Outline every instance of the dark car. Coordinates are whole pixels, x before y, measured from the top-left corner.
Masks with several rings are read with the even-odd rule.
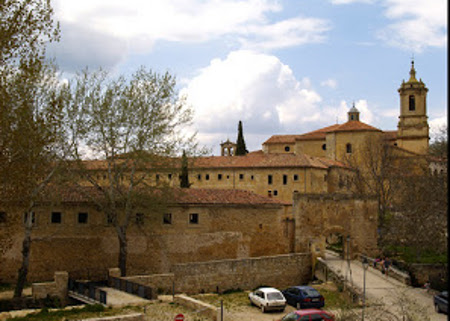
[[[288,313],[288,314],[283,317],[280,321],[334,321],[335,319],[333,315],[328,312],[316,309],[306,309],[304,310],[300,310]]]
[[[442,312],[448,314],[448,292],[446,291],[444,291],[434,296],[434,299],[433,299],[436,312],[440,313]]]
[[[292,306],[296,307],[300,309],[313,308],[320,308],[324,307],[325,303],[324,297],[315,289],[309,286],[294,286],[281,291],[286,299],[287,303]]]

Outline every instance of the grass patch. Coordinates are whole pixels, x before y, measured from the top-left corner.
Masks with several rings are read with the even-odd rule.
[[[239,291],[235,290],[226,293],[220,294],[205,294],[193,295],[194,298],[204,302],[215,306],[220,307],[221,301],[223,301],[223,305],[225,309],[237,309],[243,306],[250,306],[250,302],[248,298],[248,291]]]
[[[345,293],[341,291],[335,286],[331,286],[328,284],[324,284],[320,285],[311,285],[316,289],[324,296],[325,300],[325,309],[349,309],[358,307],[357,303],[352,303],[349,297]]]
[[[98,303],[94,305],[87,305],[81,309],[77,308],[72,309],[68,310],[61,310],[51,311],[47,308],[43,308],[40,312],[36,313],[30,314],[24,317],[19,317],[13,318],[10,320],[19,321],[42,321],[46,320],[51,321],[59,321],[67,318],[76,319],[88,318],[93,317],[107,315],[113,315],[118,312],[111,309],[106,308]]]

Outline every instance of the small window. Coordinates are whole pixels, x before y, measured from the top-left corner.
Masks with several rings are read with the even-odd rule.
[[[239,179],[242,180],[244,179],[244,174],[239,174]]]
[[[322,150],[326,150],[326,144],[323,144],[322,146]]]
[[[163,216],[163,224],[169,225],[172,224],[172,214],[170,213],[165,213]]]
[[[293,176],[293,180],[296,181],[298,181],[298,177],[299,178],[297,174],[294,174]]]
[[[210,177],[209,174],[206,174],[205,176],[205,180],[209,180]]]
[[[285,148],[285,152],[289,152],[290,151],[290,147],[289,146],[285,146],[284,150]]]
[[[287,185],[287,181],[288,179],[287,175],[283,175],[283,185]]]
[[[415,97],[414,95],[410,95],[409,98],[409,110],[411,111],[415,111]]]
[[[78,224],[87,224],[88,222],[88,213],[83,212],[79,212],[81,213],[78,213]]]
[[[273,182],[273,178],[272,175],[268,175],[268,183],[270,186]]]
[[[62,222],[62,213],[60,212],[52,212],[51,215],[51,223],[54,224],[61,224]]]
[[[168,174],[168,179],[171,180],[172,178],[172,174]]]
[[[200,182],[201,178],[201,174],[198,174],[197,177],[197,178]]]
[[[142,213],[136,213],[135,217],[135,221],[136,225],[140,225],[140,226],[144,224],[144,214]]]
[[[352,153],[352,146],[349,142],[346,146],[346,152],[348,153]]]
[[[254,175],[251,175],[251,180],[254,180]]]
[[[273,193],[274,196],[277,196],[278,195],[278,191],[276,190],[274,190]]]
[[[2,224],[6,223],[7,217],[6,212],[0,212],[0,224]]]
[[[231,178],[229,177],[231,176],[227,175],[227,179]]]
[[[159,174],[156,174],[156,178],[155,176],[156,182],[158,182],[160,177]]]
[[[193,214],[189,214],[189,224],[198,224],[199,222],[199,214],[195,213],[191,213]]]
[[[218,180],[222,180],[222,174],[218,174]]]
[[[113,216],[111,215],[107,215],[107,224],[109,225],[113,224]]]

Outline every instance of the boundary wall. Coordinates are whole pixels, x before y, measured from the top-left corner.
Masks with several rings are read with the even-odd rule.
[[[223,260],[194,263],[178,264],[173,266],[171,270],[175,277],[175,291],[178,293],[185,293],[189,294],[211,292],[222,292],[227,290],[242,289],[253,289],[263,285],[283,288],[294,285],[299,285],[308,283],[312,279],[311,260],[311,253],[295,253],[282,255],[229,260]]]

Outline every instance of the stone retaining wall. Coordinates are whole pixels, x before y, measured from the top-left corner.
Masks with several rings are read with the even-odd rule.
[[[32,283],[32,295],[33,299],[43,299],[47,297],[47,296],[59,298],[63,307],[67,303],[68,293],[68,281],[69,277],[67,272],[54,272],[54,281],[45,283]]]
[[[222,292],[226,290],[237,289],[253,289],[259,286],[264,285],[273,286],[279,288],[283,288],[294,284],[298,285],[308,283],[311,279],[311,255],[307,253],[296,253],[283,255],[241,259],[213,261],[196,263],[179,264],[172,266],[172,271],[175,276],[175,291],[178,293],[185,293]]]
[[[197,312],[198,316],[203,316],[215,321],[219,319],[220,308],[214,306],[206,303],[184,295],[175,295],[174,302],[189,308]]]
[[[102,317],[85,319],[80,319],[80,321],[144,321],[144,315],[140,313],[133,313],[135,314],[123,315],[106,317]]]

